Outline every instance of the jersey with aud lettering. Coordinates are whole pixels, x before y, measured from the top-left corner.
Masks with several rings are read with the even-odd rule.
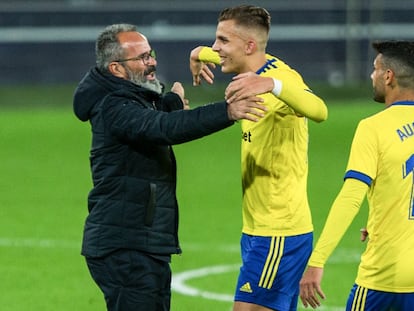
[[[358,285],[374,290],[392,292],[414,292],[414,225],[413,195],[414,183],[414,102],[396,102],[384,110],[359,122],[352,145],[345,178],[353,178],[361,180],[369,185],[367,196],[369,207],[369,212],[367,228],[369,235],[369,241],[366,249],[362,256],[356,280]]]
[[[241,160],[243,196],[243,233],[260,236],[289,236],[312,232],[313,228],[307,195],[308,154],[308,131],[307,118],[296,114],[294,110],[283,101],[271,93],[261,95],[268,110],[264,117],[257,122],[245,120],[241,121],[242,135]],[[256,73],[262,76],[271,77],[281,80],[283,84],[293,85],[299,91],[291,96],[304,105],[309,104],[309,99],[303,100],[303,96],[308,95],[310,91],[300,75],[281,60],[266,53],[267,62]],[[206,47],[201,50],[199,57],[201,61],[219,64],[220,59],[217,53]]]

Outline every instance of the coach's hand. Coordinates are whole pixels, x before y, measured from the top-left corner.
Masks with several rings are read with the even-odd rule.
[[[325,299],[325,295],[320,286],[323,275],[323,268],[314,267],[308,266],[308,267],[301,279],[300,284],[300,297],[304,306],[306,307],[310,306],[315,309],[320,306],[320,302],[318,296],[323,299]]]
[[[174,82],[172,88],[171,87],[171,92],[173,92],[180,96],[181,99],[183,103],[183,109],[185,110],[189,110],[190,108],[189,104],[189,100],[185,98],[185,92],[184,88],[180,82]]]
[[[256,122],[265,115],[263,114],[268,110],[264,105],[260,104],[263,103],[263,99],[255,96],[253,96],[248,98],[237,100],[231,103],[228,103],[227,108],[228,115],[229,119],[234,121],[242,119],[250,120],[251,121]]]

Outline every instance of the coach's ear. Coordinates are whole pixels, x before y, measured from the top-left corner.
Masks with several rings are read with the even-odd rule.
[[[113,75],[119,78],[126,79],[127,79],[127,74],[124,67],[118,62],[111,62],[108,67],[109,72]]]

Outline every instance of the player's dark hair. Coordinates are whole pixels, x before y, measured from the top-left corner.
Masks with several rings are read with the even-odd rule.
[[[271,18],[269,13],[266,9],[259,7],[251,5],[243,5],[225,9],[219,14],[218,22],[229,20],[235,20],[236,24],[244,26],[248,28],[255,28],[259,27],[266,31],[266,35],[269,33],[270,29]]]
[[[372,43],[373,48],[379,53],[383,54],[387,58],[394,59],[404,63],[408,66],[414,68],[414,42],[408,41],[384,41],[382,42],[376,42]]]
[[[414,42],[410,41],[384,41],[380,42],[376,42],[372,43],[372,47],[380,54],[382,54],[384,66],[388,67],[393,70],[396,76],[398,83],[401,87],[410,88],[414,87]]]

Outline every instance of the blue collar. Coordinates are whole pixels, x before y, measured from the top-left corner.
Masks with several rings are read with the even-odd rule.
[[[259,74],[263,73],[272,68],[277,68],[277,66],[275,64],[277,60],[276,58],[270,58],[272,59],[268,59],[264,65],[259,69],[256,72],[256,74],[261,75]]]
[[[414,101],[398,101],[393,103],[389,106],[402,105],[408,105],[406,106],[414,105]]]

